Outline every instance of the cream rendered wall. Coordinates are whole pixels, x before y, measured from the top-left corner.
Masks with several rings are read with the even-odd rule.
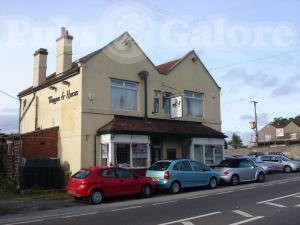
[[[61,82],[51,85],[57,88],[57,90],[51,90],[48,88],[44,88],[36,92],[34,101],[23,118],[20,124],[20,133],[35,131],[36,105],[36,97],[38,97],[38,110],[37,116],[38,120],[37,125],[40,129],[44,129],[52,127],[59,126],[58,149],[58,156],[63,164],[67,166],[70,165],[70,169],[72,173],[81,167],[81,101],[82,103],[81,94],[82,96],[81,81],[82,77],[80,74],[69,78],[67,80],[70,84],[70,86],[62,84]],[[62,92],[66,95],[67,90],[74,91],[78,91],[78,95],[70,98],[59,101],[55,104],[49,104],[49,96],[57,97],[62,96]],[[34,94],[29,95],[21,98],[22,102],[25,98],[28,106]],[[25,110],[21,105],[21,117]]]

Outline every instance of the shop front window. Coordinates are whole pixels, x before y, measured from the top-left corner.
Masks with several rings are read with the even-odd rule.
[[[147,144],[132,144],[132,159],[133,167],[146,167],[147,165]]]
[[[131,144],[115,143],[114,146],[115,159],[115,163],[114,164],[121,167],[132,167],[136,168],[141,167],[147,167],[148,157],[148,144],[139,144],[135,143]]]
[[[122,167],[130,167],[130,144],[116,144],[114,145],[115,155],[115,165]]]
[[[213,164],[214,162],[214,146],[205,146],[205,164]]]
[[[219,145],[217,146],[215,146],[215,162],[213,163],[218,164],[223,160],[223,146]]]
[[[194,159],[199,161],[203,163],[204,163],[203,150],[203,145],[194,145]]]
[[[109,144],[101,144],[101,166],[108,166],[108,158]]]

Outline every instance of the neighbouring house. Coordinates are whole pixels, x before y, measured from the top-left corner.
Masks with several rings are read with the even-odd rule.
[[[261,146],[267,146],[279,144],[288,144],[286,145],[300,143],[300,124],[296,122],[292,121],[285,125],[282,125],[271,123],[268,124],[260,130],[259,129],[258,136],[258,144]]]
[[[20,129],[22,144],[22,155],[33,157],[58,157],[63,165],[67,165],[72,173],[83,167],[87,167],[95,165],[117,165],[132,168],[147,168],[152,163],[160,159],[193,158],[208,164],[214,164],[220,162],[223,158],[224,135],[221,131],[220,98],[220,88],[194,51],[189,52],[181,58],[156,66],[151,61],[127,32],[123,34],[104,47],[77,60],[72,62],[72,36],[62,27],[60,36],[57,40],[56,65],[56,72],[46,77],[47,59],[48,53],[46,49],[38,49],[34,54],[34,64],[33,83],[31,87],[19,93],[20,105]]]

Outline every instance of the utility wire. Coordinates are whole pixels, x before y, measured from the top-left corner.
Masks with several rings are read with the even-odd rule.
[[[2,90],[0,90],[0,92],[4,94],[5,95],[6,95],[11,98],[18,100],[19,99],[9,94]]]

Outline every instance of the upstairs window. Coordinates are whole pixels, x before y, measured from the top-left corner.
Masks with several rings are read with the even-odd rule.
[[[154,91],[154,95],[153,106],[153,113],[159,113],[160,109],[160,98],[161,92],[159,91]]]
[[[186,116],[199,117],[203,117],[203,94],[196,92],[188,91],[184,91],[184,113]]]
[[[172,94],[168,92],[165,92],[163,96],[163,104],[164,112],[165,114],[170,115],[171,105],[170,106],[171,102],[171,98]]]
[[[111,82],[111,108],[114,109],[128,110],[133,111],[137,111],[137,83],[128,81],[118,80],[112,79]]]

